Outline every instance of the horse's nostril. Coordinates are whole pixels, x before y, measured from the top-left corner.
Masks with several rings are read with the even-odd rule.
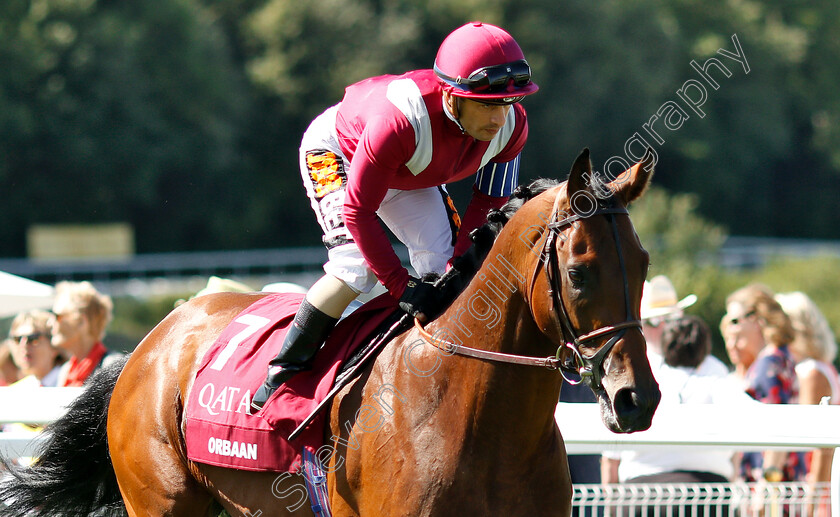
[[[614,398],[614,408],[616,415],[620,415],[623,419],[631,416],[641,411],[641,401],[637,391],[635,389],[625,388],[617,392]]]

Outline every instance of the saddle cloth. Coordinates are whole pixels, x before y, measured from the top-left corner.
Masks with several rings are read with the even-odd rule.
[[[261,411],[251,414],[250,403],[252,395],[265,379],[268,363],[279,351],[286,333],[303,298],[301,294],[277,293],[266,296],[245,309],[227,326],[204,356],[188,398],[185,414],[185,438],[188,459],[196,462],[251,471],[292,472],[299,471],[303,449],[314,453],[325,441],[328,411],[322,411],[300,436],[290,444],[286,438],[311,412],[331,389],[341,365],[395,310],[398,303],[389,295],[385,294],[365,304],[337,325],[316,357],[311,370],[297,374],[275,392]]]

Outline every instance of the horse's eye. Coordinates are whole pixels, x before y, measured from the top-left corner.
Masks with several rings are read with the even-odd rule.
[[[572,285],[576,288],[580,288],[583,286],[585,277],[584,273],[578,269],[571,269],[567,272]]]

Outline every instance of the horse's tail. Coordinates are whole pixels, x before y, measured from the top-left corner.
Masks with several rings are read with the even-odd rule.
[[[0,513],[5,516],[26,516],[43,517],[61,515],[126,515],[107,445],[107,414],[111,395],[127,359],[126,357],[99,371],[91,378],[82,394],[70,405],[66,414],[45,428],[46,440],[36,453],[37,461],[30,467],[25,468],[11,464],[7,459],[1,460],[8,472],[0,473],[5,478],[0,485]]]

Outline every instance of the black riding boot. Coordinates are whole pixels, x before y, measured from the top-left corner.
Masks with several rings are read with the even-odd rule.
[[[268,399],[280,385],[297,373],[310,368],[312,360],[326,338],[338,320],[325,314],[304,299],[285,337],[281,350],[276,357],[269,362],[268,372],[265,382],[256,392],[252,400],[251,409],[255,412],[260,410]]]

